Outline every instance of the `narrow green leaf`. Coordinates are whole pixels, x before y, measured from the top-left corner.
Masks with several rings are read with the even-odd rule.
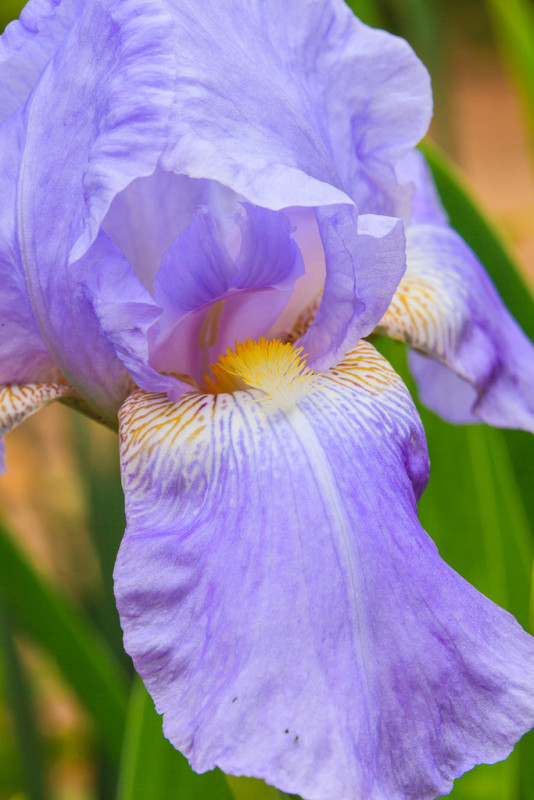
[[[77,466],[84,486],[91,542],[100,567],[101,582],[93,596],[83,598],[85,607],[98,629],[126,669],[131,669],[131,661],[124,652],[121,629],[116,608],[113,586],[113,569],[117,553],[125,528],[124,496],[121,485],[117,438],[115,434],[101,429],[95,447],[94,422],[78,414],[73,414],[72,426],[77,457]]]
[[[251,778],[226,775],[226,779],[232,791],[235,800],[279,800],[282,795],[277,789],[264,783],[262,780]]]
[[[30,685],[17,651],[13,636],[12,621],[0,598],[0,636],[4,657],[6,684],[6,700],[12,714],[22,784],[28,800],[46,800],[41,741],[39,735]]]
[[[153,702],[146,691],[141,681],[137,679],[134,684],[131,695],[124,740],[117,796],[117,800],[194,800],[232,800],[233,796],[223,774],[218,770],[198,775],[191,770],[187,761],[163,736],[161,718],[155,711]]]
[[[125,678],[114,657],[98,633],[80,611],[68,599],[39,576],[0,523],[0,588],[7,607],[19,624],[22,630],[47,650],[55,659],[65,678],[93,718],[98,727],[103,745],[112,756],[120,753],[127,702],[127,696]]]
[[[374,27],[384,27],[384,23],[378,3],[374,0],[347,0],[347,3],[356,15],[365,23]]]
[[[443,70],[443,50],[445,44],[443,34],[443,23],[440,4],[439,0],[389,0],[398,28],[397,32],[407,39],[434,77],[441,74]]]
[[[534,12],[531,3],[521,0],[485,0],[493,23],[494,34],[515,82],[524,107],[532,146],[534,147]]]
[[[520,268],[509,251],[500,233],[482,212],[460,174],[446,155],[433,144],[426,140],[420,146],[432,172],[443,204],[447,212],[452,226],[457,230],[478,256],[493,279],[506,305],[530,338],[534,340],[534,297],[523,276]]]

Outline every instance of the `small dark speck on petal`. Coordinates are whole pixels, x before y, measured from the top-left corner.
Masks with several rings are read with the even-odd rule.
[[[289,729],[287,729],[283,732],[286,734],[289,734]]]
[[[299,741],[299,736],[296,736],[294,739],[294,743],[298,743]]]
[[[232,701],[232,703],[235,703],[236,702],[238,698],[236,697],[234,697]]]

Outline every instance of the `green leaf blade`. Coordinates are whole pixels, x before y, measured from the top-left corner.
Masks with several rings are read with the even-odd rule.
[[[17,651],[11,619],[0,598],[0,639],[4,659],[6,683],[5,690],[7,704],[11,709],[22,784],[28,800],[47,800],[42,755],[43,750],[39,733],[32,693],[27,674]]]
[[[146,800],[152,798],[159,800],[220,800],[233,800],[233,795],[222,773],[217,770],[199,775],[193,772],[185,759],[164,737],[162,731],[161,718],[156,712],[152,701],[141,681],[137,679],[134,683],[130,699],[116,800]]]
[[[39,576],[2,525],[0,523],[0,583],[2,598],[23,631],[44,648],[54,657],[62,673],[92,717],[99,729],[103,745],[111,756],[119,755],[123,733],[127,702],[126,680],[120,667],[100,636],[83,615],[68,599]]]

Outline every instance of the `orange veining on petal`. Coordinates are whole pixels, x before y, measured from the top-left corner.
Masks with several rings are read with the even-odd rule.
[[[434,273],[424,264],[416,260],[408,264],[407,272],[402,279],[387,311],[376,330],[393,338],[406,342],[413,347],[424,352],[429,352],[441,359],[445,359],[448,352],[454,349],[457,337],[461,335],[463,325],[461,308],[463,287],[455,284],[451,290],[451,277],[445,273]]]
[[[354,386],[374,395],[392,387],[398,388],[403,386],[402,381],[386,359],[367,341],[361,340],[355,348],[347,353],[342,362],[331,368],[325,375],[326,380],[335,383]]]
[[[73,389],[69,385],[52,383],[50,384],[38,383],[17,385],[13,384],[0,385],[0,437],[36,411],[51,402],[73,394]]]

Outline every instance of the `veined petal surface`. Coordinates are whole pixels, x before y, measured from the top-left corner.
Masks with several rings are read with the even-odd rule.
[[[363,212],[397,214],[400,193],[393,166],[425,133],[431,114],[431,98],[428,74],[403,40],[361,24],[342,0],[251,0],[245,4],[236,0],[220,4],[205,1],[187,0],[174,7],[175,49],[178,66],[173,125],[178,135],[166,150],[162,165],[177,172],[218,180],[258,205],[278,209],[293,205],[315,206],[346,202],[349,196]]]
[[[421,153],[414,151],[397,165],[399,181],[411,186],[414,194],[409,228],[407,234],[407,269],[390,306],[379,327],[380,331],[410,344],[416,352],[410,353],[410,364],[418,385],[421,400],[430,408],[452,422],[484,421],[493,425],[534,431],[534,348],[507,310],[490,278],[475,255],[457,233],[449,226],[429,169]]]
[[[32,308],[15,234],[16,186],[23,139],[23,121],[20,113],[15,113],[0,126],[0,338],[0,384],[51,381],[57,379],[58,372],[38,327]]]
[[[202,189],[194,179],[270,210],[356,203],[361,213],[402,214],[406,204],[406,193],[396,177],[395,166],[425,132],[431,111],[430,86],[426,71],[406,42],[360,23],[341,0],[256,0],[219,4],[206,0],[86,0],[79,14],[70,0],[51,14],[43,0],[43,42],[47,41],[47,20],[63,19],[65,33],[44,69],[25,106],[25,147],[19,182],[20,251],[33,308],[43,339],[64,374],[69,374],[62,339],[61,308],[73,298],[69,267],[84,258],[103,227],[128,258],[141,281],[150,290],[159,258],[174,234],[181,232]],[[325,367],[356,341],[358,333],[344,310],[337,330],[327,332],[335,354],[318,347],[319,333],[309,352]],[[131,211],[148,211],[147,232],[131,240],[132,223],[122,226]],[[98,412],[108,414],[118,393],[114,384],[106,397],[98,397]],[[171,196],[164,224],[156,222],[166,190]],[[177,199],[184,181],[189,181],[183,209]],[[260,309],[255,297],[246,319],[256,318]],[[339,280],[327,286],[326,296],[337,296]],[[86,376],[68,376],[80,391]],[[161,371],[169,366],[156,359],[152,364]],[[250,330],[244,335],[258,336],[263,330]],[[239,325],[231,334],[243,335]]]
[[[174,405],[161,395],[134,392],[121,409],[121,454],[128,526],[115,569],[116,596],[127,648],[164,718],[164,732],[200,772],[218,765],[228,773],[257,776],[310,800],[430,800],[451,790],[452,779],[479,762],[504,759],[517,739],[534,723],[534,642],[511,616],[486,599],[445,564],[417,521],[416,500],[427,482],[428,462],[422,426],[404,385],[373,347],[363,341],[341,364],[317,378],[293,406],[270,406],[260,389],[226,394],[190,394]]]
[[[454,398],[442,396],[441,389],[445,386],[442,372],[424,364],[421,357],[413,359],[414,373],[420,384],[422,399],[432,408],[453,421],[475,417],[490,424],[503,427],[520,428],[534,432],[534,348],[505,307],[489,277],[472,251],[449,226],[421,225],[410,226],[407,232],[407,271],[378,329],[394,338],[408,342],[414,349],[436,359],[454,372],[467,386],[458,381],[446,381],[447,390],[456,392]],[[450,399],[450,415],[446,410]]]
[[[429,75],[405,41],[368,27],[357,20],[342,0],[256,0],[219,4],[204,0],[187,0],[177,3],[160,0],[86,0],[81,14],[40,78],[30,103],[23,187],[23,217],[26,236],[57,250],[55,221],[69,211],[69,260],[79,259],[93,239],[114,197],[136,178],[151,176],[159,166],[178,175],[218,181],[257,205],[275,209],[293,206],[314,206],[355,201],[362,213],[396,214],[405,194],[395,175],[394,166],[425,133],[432,112]]]
[[[21,423],[28,417],[41,408],[56,400],[73,394],[72,388],[65,384],[31,384],[21,385],[9,384],[0,387],[0,436],[4,435]]]

